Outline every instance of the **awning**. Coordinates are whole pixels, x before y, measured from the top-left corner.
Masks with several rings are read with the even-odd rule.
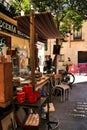
[[[56,26],[54,22],[53,18],[51,14],[51,12],[43,12],[39,13],[35,13],[34,17],[35,17],[34,21],[35,20],[34,24],[35,22],[35,34],[39,35],[38,36],[38,39],[39,41],[43,41],[49,39],[55,39],[60,38],[62,37],[60,33],[56,27]],[[17,24],[18,30],[19,30],[23,33],[29,36],[30,34],[30,16],[28,15],[24,16],[19,16],[14,18],[17,20]]]
[[[17,20],[17,24],[18,30],[19,30],[23,33],[29,36],[30,36],[30,57],[31,55],[30,59],[31,58],[30,62],[31,68],[32,82],[33,86],[33,90],[35,90],[36,81],[35,80],[35,51],[31,51],[34,50],[34,44],[35,36],[37,36],[37,37],[36,41],[40,41],[46,43],[48,39],[56,39],[61,38],[61,36],[57,28],[56,27],[55,22],[54,24],[53,18],[51,14],[51,12],[47,12],[37,13],[37,14],[32,12],[31,10],[31,18],[29,15],[25,16],[19,16],[15,18]],[[31,31],[30,29],[31,26]],[[30,22],[31,20],[31,24]],[[33,16],[35,17],[32,17]]]

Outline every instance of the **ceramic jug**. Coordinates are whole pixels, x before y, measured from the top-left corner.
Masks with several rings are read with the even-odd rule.
[[[6,58],[8,47],[7,46],[3,46],[2,49],[2,53]]]

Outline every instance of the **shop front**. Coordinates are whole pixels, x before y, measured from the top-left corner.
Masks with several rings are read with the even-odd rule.
[[[18,30],[17,29],[17,22],[11,18],[0,12],[0,54],[3,55],[2,48],[6,48],[5,49],[7,48],[6,54],[12,56],[10,57],[11,59],[9,60],[12,60],[14,69],[16,66],[15,67],[15,61],[17,57],[16,57],[15,55],[17,54],[13,54],[17,51],[16,50],[18,51],[18,55],[19,55],[21,56],[17,56],[20,57],[19,60],[19,61],[16,65],[17,65],[19,69],[23,69],[24,67],[28,66],[28,60],[30,56],[29,53],[29,37],[26,35],[22,33]],[[24,59],[21,58],[22,54],[24,57]]]
[[[0,72],[2,76],[1,75],[0,82],[1,83],[0,90],[0,108],[2,111],[4,107],[7,112],[7,113],[4,117],[0,117],[0,122],[2,121],[1,120],[6,118],[6,116],[10,113],[8,109],[15,112],[13,106],[13,104],[16,105],[20,106],[21,103],[24,103],[24,107],[26,107],[25,103],[27,100],[28,105],[27,108],[31,107],[31,109],[34,108],[36,113],[37,112],[36,107],[40,108],[37,110],[41,110],[43,103],[49,103],[48,96],[44,97],[41,97],[41,92],[38,91],[42,89],[45,85],[46,87],[46,91],[50,92],[49,85],[50,87],[50,77],[43,76],[43,74],[42,73],[37,71],[36,69],[38,65],[38,64],[43,65],[42,60],[44,61],[44,44],[42,43],[47,43],[48,38],[58,38],[60,34],[59,33],[55,27],[54,23],[51,16],[51,13],[45,13],[35,14],[35,16],[31,10],[30,16],[20,16],[14,19],[12,19],[5,15],[0,12],[0,62]],[[30,87],[32,90],[30,94],[29,92],[27,96],[27,92],[29,89]],[[30,66],[30,72],[25,70]],[[40,43],[39,49],[36,45],[37,44]],[[15,96],[15,91],[12,90],[16,89],[16,94]],[[40,118],[40,111],[38,111],[39,115]],[[49,115],[49,110],[47,111],[48,115]],[[19,101],[20,97],[22,102]],[[38,63],[38,59],[39,57],[39,61]],[[38,95],[39,93],[39,97],[38,99]],[[26,92],[26,96],[25,95]]]

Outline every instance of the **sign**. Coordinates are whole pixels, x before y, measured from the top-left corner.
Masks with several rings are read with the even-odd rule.
[[[25,38],[30,38],[28,36],[22,33],[18,30],[17,31],[17,26],[16,26],[5,20],[1,18],[0,19],[0,30],[5,31],[9,33],[11,33]]]
[[[9,32],[17,34],[17,27],[14,25],[8,22],[3,19],[0,18],[0,28],[1,30],[5,30]]]

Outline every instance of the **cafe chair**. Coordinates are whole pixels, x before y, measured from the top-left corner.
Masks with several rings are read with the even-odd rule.
[[[46,104],[46,106],[45,106],[45,112],[47,112],[48,114],[46,114],[47,126],[48,126],[48,130],[56,130],[59,127],[59,121],[57,121],[57,119],[54,120],[53,118],[50,119],[50,115],[52,112],[55,112],[55,107],[54,107],[54,104],[52,103],[51,96],[52,95],[52,91],[46,92],[46,94],[49,98],[48,98],[48,103]],[[49,84],[51,88],[51,79],[52,77],[50,77],[50,84]],[[50,89],[51,90],[51,89]],[[48,112],[47,111],[48,111]]]
[[[54,98],[57,98],[60,94],[61,100],[61,102],[65,101],[65,100],[70,98],[70,88],[68,84],[62,83],[61,82],[61,75],[59,74],[55,74],[53,79],[51,79],[51,83],[52,91],[51,89],[52,93],[52,96],[53,94]]]
[[[50,89],[47,89],[47,85],[46,87],[45,85],[41,92],[41,96],[46,96],[47,98],[48,96],[47,101],[42,107],[42,112],[41,110],[42,114],[42,119],[46,121],[48,129],[49,130],[57,130],[55,129],[59,127],[59,121],[55,120],[52,118],[50,120],[50,114],[53,112],[55,112],[54,104],[52,103],[51,99],[50,95],[51,96],[50,90],[52,89],[48,90]],[[51,87],[51,82],[49,82],[49,86]]]

